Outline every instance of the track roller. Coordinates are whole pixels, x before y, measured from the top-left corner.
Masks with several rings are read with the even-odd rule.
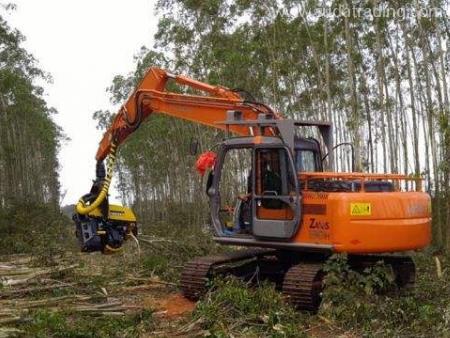
[[[286,300],[293,305],[297,309],[315,312],[318,310],[321,302],[321,294],[323,287],[323,280],[324,274],[322,270],[324,264],[316,263],[301,262],[301,263],[292,266],[285,275],[282,287],[282,293]]]
[[[195,301],[202,297],[207,292],[209,279],[214,275],[219,274],[219,275],[234,274],[235,271],[240,271],[236,267],[231,265],[231,263],[239,263],[257,259],[263,256],[274,254],[275,250],[269,249],[248,249],[227,253],[222,255],[201,257],[188,262],[184,267],[181,277],[180,284],[183,295],[187,298]]]
[[[186,298],[195,301],[199,299],[207,290],[207,283],[211,275],[211,267],[214,263],[214,259],[211,257],[202,257],[204,258],[199,258],[187,263],[184,267],[181,277],[180,283],[183,294]]]

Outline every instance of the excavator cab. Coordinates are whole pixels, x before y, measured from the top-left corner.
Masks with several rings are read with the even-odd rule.
[[[213,178],[207,192],[211,200],[211,215],[216,234],[220,236],[238,236],[283,240],[288,240],[296,233],[301,215],[301,207],[298,180],[295,173],[295,165],[294,158],[290,150],[278,137],[243,137],[229,139],[222,144],[214,170],[212,174]]]

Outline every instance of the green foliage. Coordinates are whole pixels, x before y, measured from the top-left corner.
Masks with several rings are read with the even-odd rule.
[[[270,284],[264,284],[256,288],[250,288],[244,282],[231,278],[214,280],[213,289],[197,306],[194,315],[194,319],[201,319],[202,328],[207,331],[207,336],[220,337],[239,336],[258,337],[262,336],[279,337],[298,337],[304,336],[299,329],[300,324],[306,325],[309,315],[299,313],[284,303],[279,293]]]
[[[170,267],[170,262],[167,257],[156,255],[151,255],[149,256],[145,255],[147,256],[143,259],[142,266],[143,268],[150,271],[158,276],[162,276],[166,275],[167,276],[168,271]]]
[[[426,255],[416,255],[419,279],[414,293],[405,295],[396,291],[391,272],[380,263],[371,269],[367,269],[359,273],[349,269],[345,256],[335,255],[327,264],[326,287],[323,294],[323,300],[319,315],[324,317],[336,324],[338,328],[345,331],[349,330],[365,336],[447,336],[450,332],[449,319],[448,315],[449,309],[448,299],[450,290],[447,286],[448,275],[445,280],[436,280],[433,263],[431,257]]]
[[[147,237],[149,242],[142,244],[143,249],[142,260],[138,266],[143,269],[144,274],[149,275],[155,275],[166,280],[174,282],[178,282],[181,272],[180,267],[193,258],[216,253],[224,249],[213,242],[211,233],[209,229],[193,225],[188,226],[176,224],[169,224],[165,221],[148,226],[144,225],[143,230],[146,235],[152,237]]]
[[[335,254],[328,260],[324,270],[327,276],[325,282],[327,289],[332,291],[332,294],[344,296],[344,293],[335,288],[344,288],[351,292],[363,292],[364,295],[372,295],[378,292],[384,291],[393,286],[394,278],[391,270],[381,261],[377,262],[374,266],[368,267],[360,272],[351,269],[347,262],[347,255]],[[336,301],[339,302],[340,298]],[[351,286],[349,290],[349,285]]]
[[[0,210],[0,233],[2,233],[0,240],[0,254],[31,253],[36,260],[36,264],[52,264],[55,256],[64,252],[65,248],[61,246],[61,242],[67,243],[65,245],[75,244],[72,234],[70,232],[71,221],[51,205],[45,205],[34,203],[16,203],[6,208]]]

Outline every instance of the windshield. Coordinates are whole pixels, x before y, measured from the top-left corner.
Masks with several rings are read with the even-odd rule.
[[[296,153],[296,167],[297,171],[304,172],[313,172],[317,171],[316,163],[315,154],[312,150],[297,150]]]

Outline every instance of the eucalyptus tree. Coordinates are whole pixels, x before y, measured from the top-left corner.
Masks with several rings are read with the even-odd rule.
[[[59,189],[57,152],[62,135],[61,129],[53,122],[52,116],[56,111],[48,106],[42,97],[42,89],[34,84],[37,78],[48,80],[48,76],[37,67],[35,59],[25,50],[20,46],[24,38],[17,30],[11,29],[6,21],[0,15],[0,181],[0,207],[6,207],[13,203],[33,202],[42,203],[50,203],[57,207],[59,203]]]

